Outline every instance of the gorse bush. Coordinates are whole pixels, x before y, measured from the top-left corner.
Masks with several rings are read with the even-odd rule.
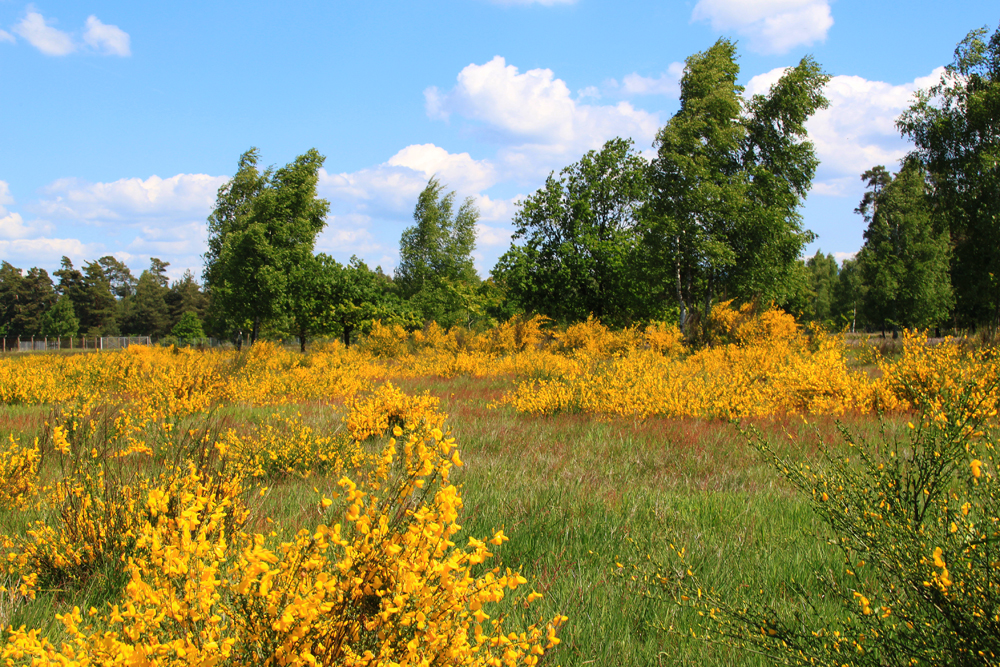
[[[787,605],[782,610],[766,603],[771,591],[754,594],[707,590],[686,563],[684,549],[651,573],[660,590],[673,595],[679,604],[695,608],[703,622],[691,633],[744,650],[762,653],[780,664],[829,665],[1000,665],[1000,506],[995,423],[997,382],[949,381],[934,394],[926,393],[927,386],[907,385],[909,401],[920,411],[903,439],[861,442],[842,428],[843,446],[822,448],[823,460],[818,465],[791,461],[777,455],[772,445],[752,429],[747,434],[752,444],[806,498],[829,531],[816,537],[835,546],[844,558],[843,572],[819,572],[811,593],[800,583],[786,582]]]
[[[11,440],[0,460],[11,480],[25,480],[7,492],[6,510],[29,506],[46,518],[28,523],[23,531],[0,535],[0,563],[11,593],[28,599],[55,588],[67,594],[90,586],[94,577],[120,571],[119,580],[108,582],[106,603],[57,615],[63,641],[55,643],[37,629],[8,627],[0,655],[7,665],[171,664],[376,665],[530,665],[559,641],[555,632],[565,617],[532,623],[518,617],[515,630],[506,629],[503,608],[496,603],[517,594],[519,609],[541,596],[522,592],[528,581],[517,572],[490,563],[491,547],[507,540],[502,530],[488,539],[459,538],[462,498],[449,476],[462,462],[434,398],[409,397],[389,384],[354,397],[339,431],[319,435],[300,417],[274,413],[253,429],[218,428],[184,429],[145,393],[113,407],[88,405],[52,412],[45,449],[47,469],[39,472],[37,452]],[[280,480],[282,475],[337,477],[338,494],[315,496],[315,519],[290,539],[244,530],[254,513],[253,500],[268,492],[256,480]],[[264,358],[248,361],[281,374],[280,356],[266,350]],[[156,435],[155,448],[141,437]]]
[[[510,384],[499,403],[529,414],[575,412],[645,418],[651,416],[717,418],[787,414],[842,414],[850,412],[905,411],[913,407],[908,387],[921,387],[934,396],[954,381],[998,376],[997,362],[983,349],[970,349],[950,341],[931,346],[919,332],[905,332],[900,355],[889,358],[872,349],[858,351],[847,347],[842,337],[799,330],[791,317],[780,311],[724,303],[714,308],[706,325],[715,344],[693,349],[686,346],[677,327],[660,323],[613,332],[593,318],[558,332],[543,318],[515,318],[491,330],[478,333],[454,327],[446,332],[435,324],[410,334],[400,327],[376,325],[366,342],[349,348],[334,342],[303,355],[261,342],[242,352],[168,350],[134,347],[117,354],[47,355],[0,359],[0,401],[9,404],[73,404],[84,410],[121,396],[133,407],[123,416],[142,439],[150,439],[142,430],[153,424],[202,413],[213,405],[277,406],[308,401],[348,402],[381,380],[463,376],[498,379]],[[858,366],[857,357],[867,357],[866,368]]]

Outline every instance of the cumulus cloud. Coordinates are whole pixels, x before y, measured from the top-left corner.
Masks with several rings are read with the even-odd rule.
[[[831,106],[827,109],[819,111],[808,123],[809,134],[816,146],[818,156],[823,162],[823,171],[835,177],[840,175],[858,178],[863,171],[880,164],[893,169],[911,148],[895,127],[896,118],[910,105],[915,91],[937,81],[945,69],[939,67],[929,76],[916,79],[910,83],[895,85],[879,81],[870,81],[861,77],[841,75],[832,78],[825,90]]]
[[[51,26],[41,14],[35,11],[28,11],[23,19],[12,29],[18,34],[45,55],[62,56],[67,55],[76,50],[76,45],[69,34]]]
[[[829,29],[834,24],[828,0],[699,0],[692,13],[692,21],[708,21],[714,30],[726,32],[732,31],[748,39],[748,47],[754,51],[767,54],[786,52],[795,46],[812,44],[824,40]]]
[[[92,48],[107,55],[131,56],[130,43],[130,36],[115,25],[105,24],[91,14],[86,20],[83,38],[85,43]]]
[[[474,196],[475,203],[480,213],[480,220],[489,221],[510,221],[516,212],[518,202],[524,199],[524,195],[518,195],[509,199],[493,199],[485,194],[479,194]]]
[[[504,248],[509,246],[511,238],[511,231],[508,229],[480,223],[476,225],[477,239],[477,247],[499,247]]]
[[[34,239],[0,240],[0,259],[8,261],[20,268],[24,268],[32,266],[50,266],[58,263],[58,258],[66,256],[78,264],[87,259],[94,259],[108,253],[102,244],[86,243],[78,239],[68,238],[38,238]]]
[[[858,252],[836,252],[832,253],[835,259],[838,263],[842,265],[845,260],[854,260]]]
[[[911,82],[897,85],[850,75],[833,76],[824,91],[831,104],[828,109],[818,111],[807,123],[807,129],[821,163],[819,177],[813,188],[813,193],[828,195],[855,195],[861,172],[880,164],[892,170],[911,148],[895,128],[895,120],[910,105],[915,90],[928,87],[939,80],[945,69],[940,66],[927,76],[917,78]],[[778,68],[752,78],[746,86],[746,95],[766,94],[787,68]]]
[[[12,30],[44,54],[55,56],[64,56],[78,51],[81,45],[72,34],[55,28],[52,21],[46,19],[38,12],[30,7],[23,18]],[[105,55],[130,56],[130,36],[117,26],[103,23],[96,16],[92,15],[86,19],[82,35],[83,43],[92,50]],[[15,41],[13,36],[6,32],[0,30],[0,41]]]
[[[534,177],[564,164],[567,159],[575,159],[586,150],[598,148],[607,140],[616,136],[632,137],[641,145],[651,142],[659,126],[659,116],[634,107],[625,101],[612,105],[590,105],[574,100],[567,85],[549,69],[534,69],[521,73],[499,55],[483,65],[470,64],[459,73],[455,87],[445,93],[433,86],[425,90],[426,111],[431,118],[448,121],[455,114],[478,123],[480,135],[502,146],[498,156],[508,172]]]
[[[41,235],[51,231],[51,226],[43,221],[33,221],[29,223],[25,223],[21,215],[16,212],[9,212],[6,207],[14,204],[14,199],[11,194],[8,183],[0,180],[0,239],[24,239]]]
[[[675,62],[670,64],[666,72],[661,73],[658,77],[645,77],[633,72],[625,76],[620,87],[621,92],[627,95],[646,95],[653,94],[666,95],[672,97],[679,97],[680,91],[680,82],[684,72],[685,64],[681,62]]]
[[[391,218],[411,214],[417,198],[431,177],[436,176],[450,191],[455,190],[461,198],[473,195],[492,186],[499,179],[496,170],[489,160],[474,160],[468,153],[453,154],[433,144],[418,144],[405,147],[382,164],[350,173],[331,173],[321,170],[319,175],[318,194],[330,200],[335,216],[341,212]]]
[[[336,216],[340,211],[355,212],[376,217],[395,216],[412,211],[418,195],[427,184],[427,179],[422,172],[406,167],[384,164],[348,173],[329,173],[321,168],[317,190],[319,195],[329,200]]]
[[[455,154],[433,144],[408,145],[389,159],[386,164],[395,167],[406,167],[421,173],[427,179],[436,175],[447,187],[467,192],[479,191],[490,187],[497,182],[496,170],[488,160],[475,160],[466,152]]]
[[[138,178],[121,179],[110,183],[93,183],[73,178],[57,180],[42,190],[43,198],[35,205],[39,212],[52,219],[80,220],[93,223],[137,224],[147,220],[164,220],[195,219],[203,221],[211,213],[218,189],[229,179],[225,176],[212,176],[204,174],[179,174],[165,179],[154,175],[145,180]]]
[[[193,221],[185,223],[165,226],[144,225],[139,233],[127,247],[128,252],[147,257],[151,256],[200,255],[204,253],[206,248],[208,235],[207,226],[204,222]]]

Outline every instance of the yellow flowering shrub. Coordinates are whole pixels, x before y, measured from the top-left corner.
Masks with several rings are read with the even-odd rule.
[[[377,358],[397,358],[407,352],[409,336],[403,327],[398,324],[383,325],[380,321],[375,321],[371,331],[363,343],[364,349]]]
[[[11,434],[0,452],[0,510],[22,508],[32,494],[37,483],[37,471],[39,460],[38,444],[37,440],[30,446],[23,445]]]
[[[663,322],[654,322],[647,325],[642,333],[645,345],[652,350],[668,356],[675,356],[686,351],[682,333],[677,325],[669,325]]]
[[[838,449],[822,447],[823,462],[802,463],[782,458],[757,432],[750,432],[751,442],[809,503],[828,530],[815,536],[822,543],[834,545],[844,556],[843,573],[816,572],[819,591],[810,593],[794,581],[785,585],[794,612],[778,610],[765,601],[764,591],[746,590],[724,594],[704,587],[685,561],[685,550],[677,550],[674,560],[654,567],[648,579],[679,604],[697,610],[701,623],[693,634],[790,665],[995,665],[1000,659],[1000,586],[995,573],[1000,560],[1000,493],[995,421],[986,426],[982,398],[997,394],[996,379],[974,378],[931,396],[910,384],[908,400],[924,408],[903,438],[873,444],[858,440],[842,428],[845,441]],[[948,358],[952,350],[930,353]]]
[[[28,485],[26,492],[50,518],[30,524],[22,533],[0,535],[0,568],[29,599],[41,587],[81,587],[95,568],[110,564],[126,573],[120,599],[82,613],[77,607],[58,617],[67,640],[56,646],[34,628],[8,628],[0,659],[9,665],[173,664],[396,665],[413,664],[530,665],[559,641],[556,632],[564,617],[507,632],[497,603],[528,583],[520,574],[498,565],[488,569],[491,547],[508,539],[501,530],[490,539],[459,538],[462,499],[449,474],[462,463],[453,439],[443,432],[445,418],[433,396],[408,396],[389,383],[352,397],[340,431],[319,435],[298,415],[273,413],[253,428],[179,432],[169,417],[147,418],[147,408],[172,399],[129,394],[135,403],[106,406],[89,402],[53,413],[48,434],[61,474],[51,486]],[[322,519],[282,543],[272,535],[244,533],[254,477],[286,474],[339,476],[340,494],[315,499]],[[280,353],[268,348],[240,362],[278,377],[293,370]],[[31,470],[38,446],[26,451],[12,440],[0,462],[12,462],[3,471]],[[137,445],[137,438],[159,430],[157,447]],[[117,368],[135,369],[135,358],[114,359]],[[374,441],[390,432],[394,436],[373,451]],[[522,604],[541,597],[533,592],[518,598]],[[116,373],[101,365],[105,380]]]

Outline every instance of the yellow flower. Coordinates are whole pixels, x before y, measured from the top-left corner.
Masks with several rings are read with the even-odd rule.
[[[982,461],[978,459],[972,460],[970,465],[973,476],[977,478],[981,477],[982,471]]]

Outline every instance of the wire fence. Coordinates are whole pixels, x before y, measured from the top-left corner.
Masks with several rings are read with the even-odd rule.
[[[78,351],[95,351],[123,349],[133,345],[143,345],[148,346],[157,343],[154,339],[148,336],[74,337],[4,337],[0,338],[0,353],[11,352]],[[199,339],[190,341],[178,341],[197,347],[217,347],[227,342],[213,339]]]

